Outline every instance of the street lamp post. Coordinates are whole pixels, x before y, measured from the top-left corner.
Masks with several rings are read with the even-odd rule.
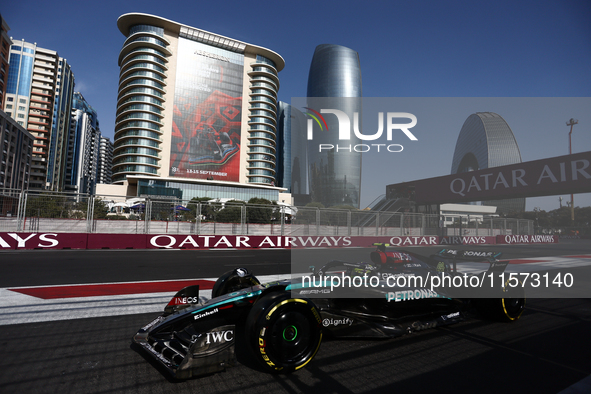
[[[570,126],[569,137],[569,154],[572,154],[572,144],[571,139],[573,128],[574,125],[578,124],[578,120],[571,118],[565,125]],[[571,194],[571,222],[574,226],[574,197],[572,193]]]

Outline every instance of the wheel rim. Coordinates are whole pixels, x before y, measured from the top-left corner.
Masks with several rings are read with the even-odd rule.
[[[297,337],[297,327],[296,327],[292,325],[288,327],[286,327],[283,331],[283,339],[288,342],[290,342],[294,341]]]
[[[290,311],[280,315],[272,325],[270,335],[270,344],[274,351],[273,354],[283,363],[296,363],[308,357],[310,353],[314,351],[312,341],[310,340],[312,328],[306,316],[296,311]]]
[[[507,317],[513,320],[519,318],[524,309],[525,305],[525,298],[503,298],[502,303],[505,314]]]

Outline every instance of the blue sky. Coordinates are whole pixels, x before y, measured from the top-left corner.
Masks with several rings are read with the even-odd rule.
[[[102,134],[112,138],[113,134],[119,69],[116,61],[124,38],[115,25],[119,15],[131,12],[147,13],[272,49],[284,57],[287,67],[280,73],[281,85],[279,99],[287,102],[306,95],[307,76],[314,48],[321,43],[341,44],[359,52],[362,69],[363,96],[371,97],[591,97],[591,1],[371,1],[261,1],[254,3],[239,1],[111,1],[91,2],[69,1],[32,1],[8,2],[0,7],[0,12],[10,27],[9,35],[16,40],[22,39],[56,51],[70,63],[76,77],[76,87],[98,112]],[[496,111],[489,108],[477,108],[439,130],[423,130],[415,154],[422,157],[424,164],[404,156],[406,165],[388,172],[388,181],[374,175],[375,166],[364,165],[362,206],[380,194],[385,184],[449,174],[455,143],[463,121],[474,111]],[[568,128],[565,123],[571,116],[580,120],[573,133],[573,152],[591,151],[591,125],[589,101],[574,100],[573,114],[566,110],[539,127],[528,127],[528,120],[499,112],[513,128],[524,162],[568,153]],[[546,210],[558,208],[558,196],[527,200],[528,211],[536,206]],[[575,195],[575,206],[591,206],[591,194]],[[426,141],[445,141],[443,145]]]

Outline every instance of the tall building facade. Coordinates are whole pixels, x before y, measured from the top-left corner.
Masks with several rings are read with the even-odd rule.
[[[71,115],[73,103],[74,87],[74,75],[66,59],[59,58],[53,115],[51,132],[46,183],[46,188],[50,190],[59,191],[64,190],[66,182],[65,177],[67,161],[68,145],[69,135],[73,132],[70,128],[71,124]]]
[[[99,125],[98,117],[96,112],[78,91],[73,94],[72,107],[72,124],[68,139],[65,178],[65,190],[82,193],[94,194],[99,172],[99,156],[101,135]]]
[[[291,130],[292,106],[279,100],[278,105],[277,130],[277,154],[276,177],[277,185],[286,188],[287,192],[291,193]]]
[[[99,151],[99,159],[98,172],[97,183],[104,184],[112,184],[112,172],[113,150],[113,144],[108,137],[101,136],[100,140]]]
[[[4,104],[6,93],[9,65],[9,56],[10,46],[12,45],[12,41],[8,34],[8,32],[10,29],[8,25],[0,13],[0,109],[4,109]]]
[[[34,137],[13,119],[4,112],[0,110],[0,188],[5,189],[27,190],[29,185]],[[0,212],[0,215],[4,215],[8,212]],[[12,211],[9,207],[5,209]]]
[[[57,52],[42,48],[23,40],[14,42],[10,49],[10,62],[4,110],[35,137],[32,158],[32,164],[29,185],[30,189],[62,190],[63,186],[63,166],[65,162],[64,145],[70,122],[71,98],[73,91],[74,77],[67,62],[59,57]]]
[[[137,195],[161,194],[174,189],[183,190],[183,198],[202,197],[262,197],[276,200],[280,189],[275,184],[277,160],[277,94],[279,87],[278,73],[284,66],[284,61],[279,54],[267,49],[151,15],[134,13],[121,16],[117,26],[126,38],[119,56],[120,74],[113,153],[113,183],[137,187]]]
[[[314,107],[312,98],[359,98],[359,100],[336,100],[333,108],[337,108],[348,113],[361,112],[362,83],[360,62],[358,53],[351,49],[340,45],[324,44],[316,47],[310,67],[307,90],[307,95],[310,107]],[[322,203],[326,207],[338,205],[349,205],[359,208],[361,187],[361,152],[349,151],[338,151],[334,149],[321,152],[316,149],[308,149],[308,157],[307,168],[310,198],[313,201]],[[316,143],[339,145],[338,132],[316,133],[314,137]],[[338,130],[336,116],[326,116],[328,130]],[[355,136],[348,142],[352,145],[360,144],[361,140]],[[331,102],[324,100],[325,104]]]
[[[451,174],[461,173],[522,162],[519,148],[513,132],[507,123],[500,115],[490,112],[479,112],[469,116],[463,125],[457,140],[452,162]],[[521,212],[525,210],[525,198],[490,201],[483,201],[482,205],[497,206],[497,213]]]
[[[279,101],[278,128],[278,152],[277,181],[279,186],[286,188],[291,195],[295,205],[303,206],[310,202],[310,198],[307,173],[308,151],[308,146],[306,136],[306,116],[297,108],[287,103]]]

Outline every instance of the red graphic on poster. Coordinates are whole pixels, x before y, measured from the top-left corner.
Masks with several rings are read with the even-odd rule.
[[[233,97],[216,90],[206,99],[197,105],[191,105],[196,101],[190,100],[177,100],[174,107],[173,128],[172,136],[171,175],[193,178],[210,179],[220,179],[230,181],[238,181],[239,172],[238,153],[240,149],[240,133],[242,97]]]

